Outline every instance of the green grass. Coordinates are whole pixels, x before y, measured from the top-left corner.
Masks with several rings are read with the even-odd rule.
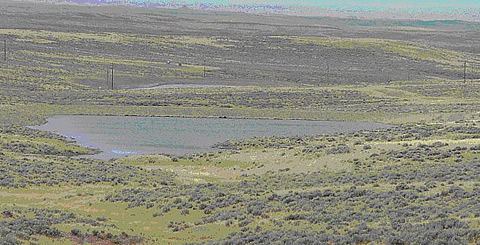
[[[141,235],[146,239],[146,244],[156,244],[160,243],[181,244],[194,241],[211,241],[226,237],[230,232],[239,231],[240,227],[236,223],[227,227],[223,221],[200,225],[195,225],[195,221],[201,221],[205,214],[198,210],[191,210],[189,215],[180,215],[180,211],[175,209],[167,213],[154,217],[154,213],[159,213],[160,209],[153,207],[148,209],[143,206],[128,209],[126,202],[104,202],[106,196],[126,188],[139,188],[143,190],[154,190],[154,187],[143,187],[132,182],[124,186],[105,184],[87,184],[79,186],[64,184],[57,186],[43,186],[14,189],[0,188],[0,209],[23,208],[42,208],[55,209],[74,213],[79,217],[95,220],[98,217],[106,217],[105,227],[96,227],[84,224],[68,223],[54,225],[60,230],[67,233],[75,228],[85,232],[95,230],[100,230],[118,235],[125,231],[133,235]],[[351,152],[346,154],[316,156],[301,153],[302,144],[291,149],[273,149],[262,147],[244,147],[238,154],[222,153],[208,154],[204,156],[195,156],[191,159],[181,159],[174,161],[168,156],[136,156],[116,160],[116,164],[138,166],[148,169],[160,169],[176,172],[179,183],[186,184],[209,183],[213,184],[236,183],[242,179],[241,174],[246,173],[256,178],[269,179],[264,174],[276,176],[279,169],[288,168],[292,170],[282,174],[287,178],[292,174],[322,171],[325,178],[343,171],[351,171],[354,176],[362,176],[353,169],[352,159],[368,160],[371,154],[389,151],[406,149],[402,144],[407,143],[412,147],[422,144],[430,144],[438,141],[448,143],[448,148],[478,145],[479,141],[475,138],[457,139],[461,134],[447,133],[443,135],[435,135],[419,139],[399,139],[387,141],[380,138],[367,143],[373,146],[371,150],[363,150],[362,145],[356,146],[352,143],[364,139],[360,136],[352,137],[335,136],[335,141],[330,141],[327,136],[307,139],[307,144],[312,145],[325,144],[330,145],[345,144],[351,147]],[[247,227],[253,230],[258,226],[263,230],[278,229],[269,220],[279,220],[284,222],[283,229],[304,230],[314,231],[324,229],[326,224],[310,224],[306,221],[292,222],[282,221],[287,215],[303,213],[279,207],[279,211],[271,211],[268,218],[254,219]],[[280,195],[297,192],[325,191],[329,189],[335,192],[348,190],[352,184],[330,184],[326,183],[320,186],[308,187],[295,186],[279,189],[266,189],[265,197],[274,192]],[[60,149],[69,149],[75,147],[56,140],[42,137],[34,138],[18,135],[2,134],[0,138],[9,142],[16,141],[51,145]],[[385,192],[394,191],[397,185],[381,182],[378,187],[371,184],[357,186],[358,190]],[[351,204],[346,202],[330,207],[326,211],[332,213],[341,213],[346,205],[360,213],[365,206],[362,202]],[[191,227],[185,230],[173,233],[168,226],[170,221],[184,222]],[[380,162],[365,173],[374,173],[385,166],[395,166],[400,164],[389,160],[384,162]],[[39,242],[46,242],[54,244],[70,244],[70,240],[64,238],[55,240],[37,235]],[[27,155],[19,153],[7,153],[6,156],[19,159],[23,158],[42,159],[47,157],[40,155]],[[433,195],[449,189],[453,184],[446,184],[430,189],[426,194]],[[468,191],[475,189],[475,181],[456,181],[454,185],[460,185]],[[462,154],[464,161],[469,161],[479,154],[468,151]],[[346,234],[347,230],[362,222],[353,220],[348,227],[336,230],[342,234]],[[369,227],[380,227],[388,219],[369,222]],[[309,167],[308,163],[318,160],[330,167],[325,168],[321,165]],[[405,167],[404,171],[409,168],[422,169],[424,163]],[[469,222],[473,227],[478,226],[478,219],[472,217]],[[454,164],[453,158],[439,164],[447,166]],[[219,210],[242,210],[246,207],[234,208],[230,206]],[[412,182],[408,185],[422,187],[425,182]],[[231,193],[249,198],[250,194],[239,192]],[[163,204],[171,203],[172,198],[165,198]],[[266,143],[274,143],[276,139],[266,139]],[[253,170],[259,164],[265,165],[261,168]],[[198,175],[200,171],[211,174]],[[462,124],[450,123],[450,127]],[[61,163],[63,159],[59,158],[55,160]],[[269,169],[265,173],[263,169]]]
[[[0,29],[0,34],[13,36],[17,37],[17,41],[28,41],[36,43],[45,44],[60,42],[69,42],[92,41],[103,43],[114,43],[131,44],[135,43],[151,45],[165,45],[179,48],[191,45],[200,45],[211,46],[219,48],[225,48],[231,46],[218,42],[216,38],[195,37],[187,36],[180,37],[168,36],[137,36],[129,34],[115,33],[90,33],[68,32],[63,32],[39,30],[17,29]]]
[[[380,50],[387,53],[391,53],[411,59],[415,59],[434,62],[446,66],[446,67],[460,71],[463,65],[463,61],[466,60],[474,62],[479,60],[480,58],[472,54],[463,53],[455,51],[428,46],[419,43],[403,41],[367,38],[339,38],[333,37],[329,38],[309,37],[296,37],[291,38],[292,42],[301,44],[310,43],[330,48],[353,49],[368,49],[373,51]]]

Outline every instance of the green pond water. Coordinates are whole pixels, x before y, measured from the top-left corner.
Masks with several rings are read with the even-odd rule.
[[[210,146],[231,139],[244,139],[253,137],[274,136],[292,136],[313,135],[343,132],[348,132],[365,129],[374,129],[389,126],[384,124],[363,122],[284,120],[227,119],[203,118],[150,117],[114,116],[55,116],[49,118],[47,123],[41,126],[32,127],[42,130],[52,131],[74,139],[81,145],[99,149],[104,152],[90,157],[101,159],[119,158],[126,155],[163,153],[177,155],[182,155],[192,153],[218,151]]]

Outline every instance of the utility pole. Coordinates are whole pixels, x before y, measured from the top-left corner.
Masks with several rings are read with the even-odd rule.
[[[466,83],[466,69],[467,61],[464,61],[464,73],[463,77],[464,79],[464,83]]]
[[[112,62],[111,69],[111,87],[113,91],[114,88],[114,65]]]
[[[7,41],[5,38],[4,43],[4,61],[7,61]]]
[[[326,68],[325,77],[325,81],[328,82],[330,70],[329,65],[327,60]]]
[[[106,87],[108,90],[109,79],[110,81],[110,71],[108,67],[106,70]]]
[[[206,76],[206,59],[204,59],[203,68],[203,78],[207,77]]]

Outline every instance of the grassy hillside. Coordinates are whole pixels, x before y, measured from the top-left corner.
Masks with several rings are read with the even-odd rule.
[[[473,62],[479,62],[478,28],[465,23],[368,23],[351,20],[247,15],[238,13],[206,13],[201,11],[114,7],[95,7],[56,5],[38,5],[1,2],[0,39],[7,39],[8,59],[0,64],[0,244],[295,244],[431,244],[478,244],[480,240],[479,185],[480,119],[479,68]],[[98,150],[85,148],[60,135],[31,129],[26,126],[42,124],[50,115],[119,115],[370,121],[393,124],[391,128],[332,135],[256,138],[218,143],[223,152],[172,156],[164,155],[134,156],[106,161],[89,159],[86,154],[95,154]],[[109,72],[114,65],[115,89],[111,90]],[[463,60],[468,60],[467,82],[463,81]],[[161,85],[174,85],[180,88],[162,88]]]

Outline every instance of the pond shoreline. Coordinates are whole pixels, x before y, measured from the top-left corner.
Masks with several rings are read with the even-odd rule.
[[[374,123],[383,124],[391,126],[397,126],[392,123],[384,123],[376,121],[360,120],[353,120],[331,119],[327,119],[295,118],[271,117],[238,117],[216,116],[205,116],[183,115],[155,115],[133,114],[103,114],[99,113],[95,114],[81,113],[70,114],[66,113],[60,114],[53,114],[48,116],[47,119],[52,117],[59,116],[81,116],[104,117],[133,117],[156,118],[176,118],[199,119],[214,119],[237,120],[267,120],[290,121],[299,121],[322,122],[349,122],[370,123]],[[35,127],[44,125],[49,122],[47,120],[41,124],[30,125],[27,127]]]

